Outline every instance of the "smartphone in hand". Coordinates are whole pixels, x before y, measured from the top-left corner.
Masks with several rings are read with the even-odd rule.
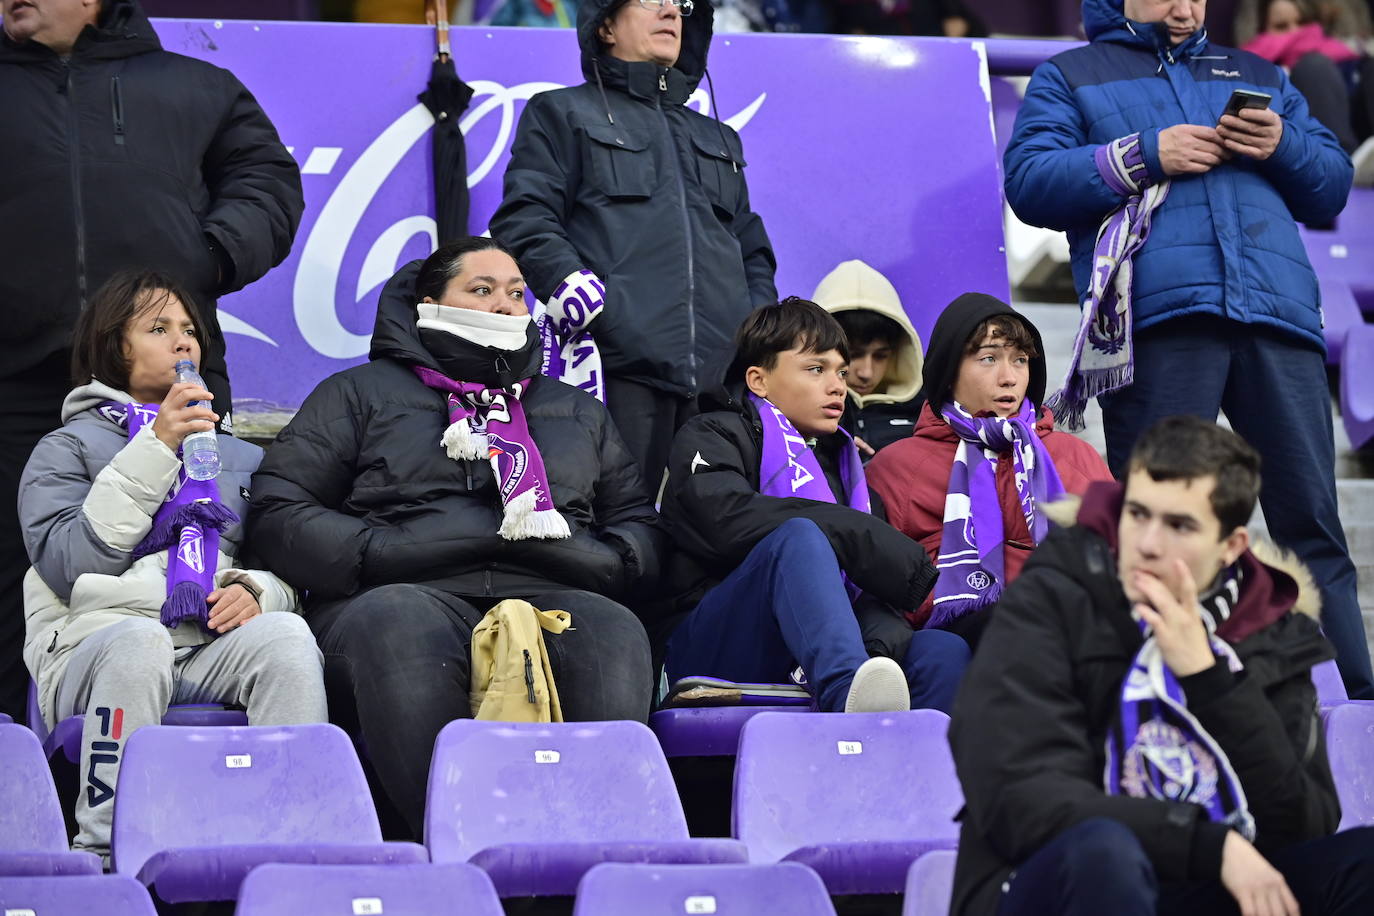
[[[1272,101],[1272,95],[1265,93],[1242,89],[1235,89],[1231,96],[1222,115],[1238,116],[1243,109],[1267,109]]]

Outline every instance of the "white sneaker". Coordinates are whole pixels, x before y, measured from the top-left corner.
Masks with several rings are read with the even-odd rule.
[[[1351,156],[1354,167],[1354,176],[1353,185],[1357,187],[1369,187],[1374,186],[1374,136],[1365,140],[1357,150]]]
[[[910,694],[904,671],[894,660],[884,657],[873,657],[864,662],[855,672],[845,704],[844,712],[884,712],[905,711],[910,709]]]

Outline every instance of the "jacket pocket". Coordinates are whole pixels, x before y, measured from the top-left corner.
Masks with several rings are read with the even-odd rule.
[[[584,128],[589,139],[587,154],[590,166],[588,173],[592,185],[608,197],[615,199],[648,198],[652,193],[655,183],[654,157],[647,136],[644,132],[611,125],[589,125]]]
[[[725,222],[731,221],[740,208],[743,186],[743,169],[746,164],[738,150],[727,147],[725,139],[720,136],[701,136],[694,134],[691,139],[697,155],[697,166],[702,185],[718,218]]]

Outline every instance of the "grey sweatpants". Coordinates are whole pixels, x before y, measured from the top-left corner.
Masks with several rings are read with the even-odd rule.
[[[166,708],[173,703],[229,703],[245,707],[251,725],[275,725],[327,722],[321,654],[305,621],[291,612],[261,614],[205,645],[174,649],[169,630],[154,618],[132,617],[94,633],[75,648],[57,688],[57,717],[84,713],[78,797],[75,812],[79,831],[73,847],[108,856],[118,773],[125,741],[139,727],[159,723]]]

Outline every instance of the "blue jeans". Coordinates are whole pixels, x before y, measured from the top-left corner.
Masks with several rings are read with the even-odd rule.
[[[1291,550],[1307,566],[1322,592],[1322,627],[1337,651],[1340,671],[1350,698],[1374,699],[1374,677],[1358,599],[1356,571],[1350,557],[1338,512],[1334,472],[1335,459],[1329,391],[1323,358],[1317,350],[1275,330],[1206,316],[1173,319],[1135,335],[1134,384],[1101,398],[1109,466],[1122,479],[1132,449],[1141,432],[1166,415],[1190,414],[1214,421],[1222,409],[1235,429],[1262,457],[1261,503],[1270,534],[1276,543]]]
[[[1219,880],[1161,883],[1135,835],[1120,822],[1107,818],[1092,818],[1071,826],[1039,850],[1017,869],[1001,897],[997,916],[1037,916],[1048,912],[1068,916],[1140,916],[1239,913],[1237,905]],[[1374,912],[1374,828],[1359,828],[1293,846],[1266,858],[1282,873],[1304,916],[1352,916]]]
[[[670,680],[690,676],[710,676],[747,683],[786,683],[792,669],[800,664],[821,710],[843,711],[854,672],[868,657],[835,554],[820,528],[808,519],[789,519],[757,544],[733,572],[707,593],[669,639],[666,666]],[[902,663],[910,686],[912,708],[932,708],[949,712],[971,652],[961,638],[938,629],[915,631]]]

